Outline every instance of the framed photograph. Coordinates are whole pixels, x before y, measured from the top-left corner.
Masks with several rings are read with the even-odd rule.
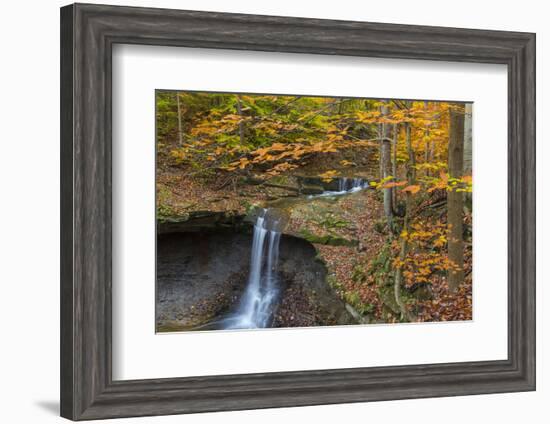
[[[61,8],[61,415],[78,420],[523,391],[535,390],[535,34],[525,33],[79,4]]]

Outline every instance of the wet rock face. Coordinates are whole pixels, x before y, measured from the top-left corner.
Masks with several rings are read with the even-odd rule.
[[[156,319],[157,331],[185,330],[204,324],[230,308],[243,291],[249,266],[250,248],[250,236],[245,234],[222,232],[184,232],[159,235],[157,243],[157,292]]]
[[[220,232],[198,232],[165,234],[159,235],[157,247],[157,304],[156,313],[157,331],[178,331],[194,329],[223,317],[237,306],[246,286],[249,271],[252,239],[251,234],[224,231]],[[343,303],[332,290],[326,281],[326,268],[316,257],[316,250],[307,240],[283,235],[280,244],[279,271],[281,293],[274,316],[273,327],[350,324],[355,322]]]

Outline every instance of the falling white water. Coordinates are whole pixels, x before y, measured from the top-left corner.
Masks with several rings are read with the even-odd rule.
[[[254,227],[250,269],[247,286],[238,309],[235,314],[225,320],[227,329],[266,328],[272,319],[273,309],[278,293],[278,284],[277,269],[280,235],[280,218],[271,215],[269,209],[262,209],[257,217]]]
[[[308,198],[323,197],[334,196],[338,196],[357,192],[366,188],[368,188],[369,185],[367,181],[361,178],[351,178],[343,177],[338,179],[338,191],[325,191],[321,194],[315,195],[309,195]]]
[[[225,329],[243,329],[264,328],[270,326],[273,316],[273,311],[277,301],[279,293],[278,275],[277,270],[279,251],[279,245],[282,228],[285,224],[285,219],[276,209],[261,209],[255,221],[252,246],[250,268],[247,285],[237,310],[226,318],[215,323]],[[361,178],[338,178],[338,191],[326,191],[321,194],[307,196],[307,198],[337,196],[356,192],[369,187],[368,182]]]

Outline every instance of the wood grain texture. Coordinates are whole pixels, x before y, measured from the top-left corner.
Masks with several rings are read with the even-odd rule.
[[[61,221],[60,230],[60,246],[61,304],[60,365],[60,401],[61,414],[66,417],[75,415],[73,407],[76,400],[72,390],[75,389],[73,368],[74,360],[73,354],[74,342],[73,335],[74,331],[73,310],[74,306],[73,275],[74,262],[73,253],[73,198],[74,194],[73,187],[73,99],[72,87],[73,75],[73,30],[72,7],[61,8],[61,29],[60,33],[61,45],[60,60],[61,78],[60,85],[61,89],[60,98],[60,130],[61,138],[60,153],[61,157],[60,180],[61,193],[60,198],[60,217]]]
[[[535,35],[527,33],[489,31],[326,20],[75,4],[61,9],[61,415],[74,420],[278,407],[535,390]],[[509,72],[509,225],[508,274],[509,296],[509,359],[501,361],[363,368],[128,381],[111,380],[111,55],[113,43],[120,43],[267,51],[507,64]]]

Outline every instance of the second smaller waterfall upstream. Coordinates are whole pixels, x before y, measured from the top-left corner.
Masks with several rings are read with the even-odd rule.
[[[246,288],[236,313],[226,320],[226,329],[239,329],[262,328],[269,326],[273,315],[273,308],[279,294],[279,289],[277,269],[282,222],[280,217],[269,209],[261,209],[257,217],[254,227],[249,277]]]
[[[365,181],[361,178],[352,178],[342,177],[339,181],[339,192],[343,193],[348,192],[352,192],[360,190],[368,186]]]
[[[360,191],[369,187],[368,181],[362,178],[352,178],[342,177],[338,179],[338,190],[329,190],[325,191],[321,194],[309,195],[308,198],[324,197],[330,197],[339,196],[347,194],[354,193]]]

